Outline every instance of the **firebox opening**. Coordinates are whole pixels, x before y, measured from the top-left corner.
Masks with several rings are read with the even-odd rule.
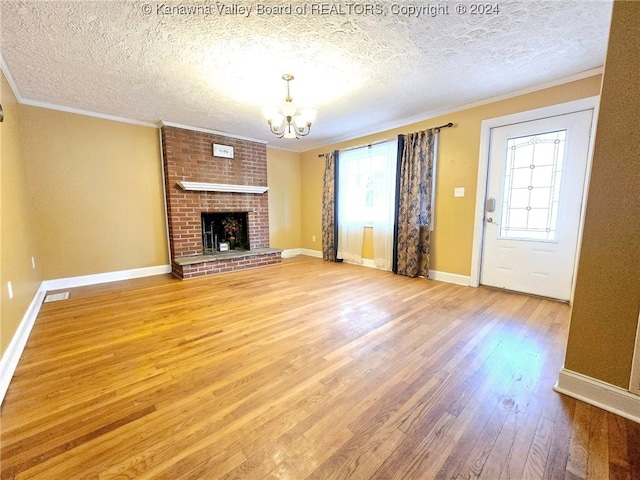
[[[203,254],[215,254],[221,251],[220,244],[224,242],[228,243],[229,250],[250,250],[249,236],[248,231],[248,212],[217,212],[213,213],[205,212],[201,212]]]

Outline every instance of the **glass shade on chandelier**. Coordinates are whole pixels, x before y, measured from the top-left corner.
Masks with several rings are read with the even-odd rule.
[[[289,83],[294,79],[293,75],[285,74],[281,78],[287,82],[287,95],[285,99],[285,103],[280,106],[266,106],[261,109],[270,127],[271,132],[279,138],[300,138],[309,134],[311,126],[315,119],[318,110],[307,108],[298,108],[293,102],[290,92],[290,87]]]

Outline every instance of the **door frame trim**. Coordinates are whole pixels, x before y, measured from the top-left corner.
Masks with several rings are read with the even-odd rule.
[[[593,110],[584,186],[577,245],[578,250],[574,267],[574,279],[577,268],[582,238],[586,202],[591,171],[592,160],[600,97],[598,95],[573,101],[488,119],[482,121],[481,126],[480,147],[474,219],[474,227],[471,263],[470,286],[477,288],[480,284],[480,277],[484,228],[484,208],[486,196],[491,136],[491,129],[525,122],[587,110]],[[572,282],[572,286],[570,304],[573,300],[575,282]]]

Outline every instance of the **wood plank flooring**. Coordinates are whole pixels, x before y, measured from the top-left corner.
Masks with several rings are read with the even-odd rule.
[[[563,362],[570,307],[558,302],[484,288],[474,289],[300,256],[280,265],[181,282],[166,275],[71,290],[69,300],[44,304],[3,405],[1,417],[1,479],[320,479],[640,479],[640,425],[552,391]]]

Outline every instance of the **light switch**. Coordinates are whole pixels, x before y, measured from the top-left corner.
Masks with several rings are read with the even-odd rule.
[[[454,190],[454,197],[464,197],[465,195],[465,187],[455,187]]]

